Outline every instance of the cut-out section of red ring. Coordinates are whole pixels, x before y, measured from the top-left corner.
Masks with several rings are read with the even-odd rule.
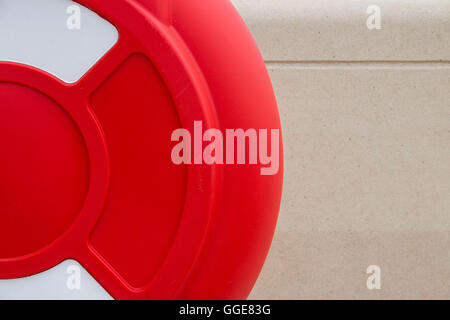
[[[108,198],[96,228],[92,234],[91,245],[134,287],[139,288],[148,284],[164,260],[170,248],[178,226],[184,203],[186,188],[186,167],[173,164],[170,158],[171,151],[170,138],[172,132],[181,126],[173,101],[159,74],[148,59],[140,53],[129,57],[102,86],[97,89],[90,101],[90,106],[94,112],[103,130],[111,161],[111,174]]]

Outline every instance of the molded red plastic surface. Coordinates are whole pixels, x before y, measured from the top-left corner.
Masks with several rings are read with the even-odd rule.
[[[259,274],[271,243],[280,204],[283,172],[281,156],[279,174],[262,177],[259,165],[174,165],[171,160],[171,133],[181,126],[193,132],[194,121],[202,121],[204,129],[280,129],[280,122],[272,86],[258,49],[239,15],[228,0],[205,1],[201,0],[80,0],[79,3],[91,9],[114,25],[119,31],[119,42],[76,84],[67,84],[40,70],[19,64],[0,62],[0,182],[0,278],[6,279],[29,276],[46,270],[67,259],[76,259],[116,299],[242,299],[248,296]]]

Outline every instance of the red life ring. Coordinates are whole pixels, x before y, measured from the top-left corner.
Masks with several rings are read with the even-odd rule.
[[[269,134],[281,130],[276,102],[270,80],[262,58],[247,28],[228,0],[131,0],[123,1],[79,0],[79,4],[92,10],[116,27],[119,35],[117,43],[79,80],[69,84],[38,68],[19,63],[0,61],[0,279],[28,277],[45,271],[68,259],[77,260],[112,297],[119,299],[242,299],[248,296],[260,272],[272,240],[280,204],[283,177],[281,136]],[[177,144],[173,137],[177,129],[185,129],[201,146],[191,146],[192,163],[175,163],[171,157]],[[244,159],[226,162],[226,138],[233,135],[248,142]],[[218,149],[205,159],[206,145],[219,139],[218,132],[222,133],[223,161],[218,160]],[[278,162],[272,170],[262,174],[271,164],[260,159],[266,142],[265,158],[277,151]],[[255,150],[250,145],[252,138],[259,142]],[[233,158],[242,150],[235,144]],[[201,161],[196,164],[194,158],[199,152]]]

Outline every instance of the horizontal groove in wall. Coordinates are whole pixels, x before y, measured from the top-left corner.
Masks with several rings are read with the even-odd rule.
[[[450,69],[450,61],[384,61],[351,61],[317,60],[289,61],[284,61],[266,60],[266,66],[270,69],[283,69],[281,68],[290,69],[328,69],[351,68],[374,69],[446,69]]]

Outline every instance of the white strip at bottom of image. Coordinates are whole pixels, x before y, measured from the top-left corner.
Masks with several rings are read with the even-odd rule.
[[[99,283],[75,260],[67,260],[53,268],[44,272],[28,277],[16,279],[0,280],[0,300],[111,300],[113,299]]]

